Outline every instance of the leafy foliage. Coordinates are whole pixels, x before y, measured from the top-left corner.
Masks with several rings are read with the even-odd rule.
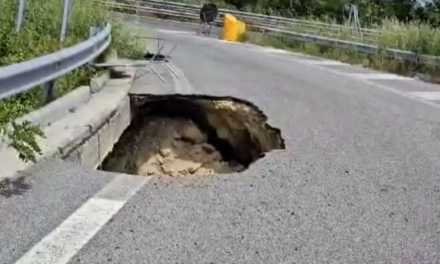
[[[2,133],[7,135],[8,139],[10,140],[9,145],[18,151],[20,159],[26,162],[36,162],[35,151],[37,154],[41,154],[41,149],[38,144],[36,136],[44,137],[44,133],[42,131],[39,127],[34,125],[28,121],[26,121],[20,124],[12,121],[12,128]]]
[[[18,9],[18,1],[0,0],[0,9],[3,13],[0,17],[0,66],[5,66],[25,61],[37,57],[54,52],[63,48],[74,45],[85,40],[89,37],[89,27],[94,26],[102,26],[110,21],[106,11],[102,6],[98,6],[94,1],[84,0],[76,0],[72,2],[66,38],[61,43],[60,34],[62,21],[63,5],[63,0],[38,0],[26,1],[24,19],[20,32],[15,31],[15,20]],[[17,150],[21,159],[26,162],[36,162],[36,154],[42,153],[38,143],[38,137],[45,137],[41,128],[28,122],[17,123],[13,121],[30,112],[43,106],[42,87],[38,87],[28,92],[0,101],[0,136],[4,142]],[[55,81],[55,96],[59,97],[82,85],[88,85],[90,79],[96,75],[96,71],[84,68],[79,68]],[[112,31],[113,42],[111,48],[125,56],[140,56],[139,45],[128,32],[124,32],[123,28],[115,22],[111,21],[115,26]]]
[[[327,22],[335,24],[341,24],[347,21],[349,4],[358,4],[361,27],[376,29],[380,34],[364,34],[361,41],[349,27],[335,27],[331,30],[329,27],[307,26],[301,23],[292,26],[291,30],[295,32],[318,35],[351,41],[360,41],[377,45],[382,49],[393,48],[412,51],[419,54],[425,54],[440,56],[440,32],[436,29],[440,22],[440,0],[425,1],[413,0],[292,0],[278,0],[274,1],[262,0],[247,0],[247,8],[253,11],[271,15],[279,15],[307,20],[315,25],[320,24],[312,22]],[[248,32],[246,38],[251,42],[288,49],[362,65],[373,68],[408,75],[412,75],[416,72],[428,73],[432,75],[438,75],[438,69],[418,62],[407,62],[383,57],[381,53],[373,55],[364,55],[354,52],[318,45],[296,41],[281,37],[270,37],[258,33]],[[223,0],[232,4],[234,0]]]
[[[435,26],[439,25],[440,21],[440,0],[423,1],[413,0],[247,0],[243,1],[239,0],[224,0],[227,4],[231,4],[240,9],[247,7],[254,12],[258,12],[270,15],[280,15],[289,17],[304,18],[308,18],[312,17],[321,19],[325,19],[329,18],[335,21],[341,21],[345,20],[347,16],[346,7],[350,4],[355,4],[359,7],[360,13],[360,19],[363,23],[363,26],[367,26],[380,24],[385,19],[396,19],[400,22],[405,22],[418,21]]]

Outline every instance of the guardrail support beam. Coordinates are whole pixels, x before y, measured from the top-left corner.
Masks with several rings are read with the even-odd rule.
[[[62,25],[60,35],[60,40],[61,42],[64,41],[67,29],[67,26],[70,8],[70,1],[68,0],[64,0],[64,4],[63,15]]]
[[[16,32],[19,32],[21,28],[23,20],[24,9],[25,9],[26,0],[19,0],[19,6],[16,21]]]
[[[54,91],[55,83],[56,82],[52,81],[45,84],[43,90],[43,103],[44,105],[49,103],[53,101],[54,99]]]

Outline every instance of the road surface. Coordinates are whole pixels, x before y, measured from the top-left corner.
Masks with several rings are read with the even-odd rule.
[[[298,54],[287,54],[264,48],[227,43],[214,39],[193,36],[180,26],[181,33],[162,30],[162,34],[180,46],[172,55],[172,63],[183,71],[180,88],[187,92],[239,97],[253,102],[268,115],[270,124],[281,129],[287,149],[260,160],[241,174],[176,179],[146,178],[89,171],[73,164],[52,161],[41,164],[28,173],[29,189],[8,199],[0,198],[0,263],[124,263],[433,263],[440,263],[440,100],[440,90],[438,86]]]

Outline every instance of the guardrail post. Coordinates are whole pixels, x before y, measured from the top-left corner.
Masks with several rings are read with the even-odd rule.
[[[63,18],[62,23],[61,31],[60,36],[60,41],[63,41],[65,37],[67,29],[67,25],[69,12],[70,6],[70,0],[64,0]]]
[[[136,24],[138,25],[140,22],[140,16],[139,12],[140,6],[140,0],[137,0],[136,3],[136,19],[137,17]]]
[[[25,7],[26,1],[27,0],[19,0],[19,6],[16,21],[16,32],[19,32],[21,28],[23,19],[23,15]]]
[[[98,34],[100,32],[101,28],[96,26],[91,26],[89,30],[89,38],[91,38]],[[95,59],[93,59],[93,60],[89,62],[89,64],[93,64],[95,63]]]
[[[54,100],[54,89],[55,83],[54,81],[50,81],[44,85],[43,94],[43,104],[47,104]]]
[[[67,29],[67,25],[71,4],[70,5],[71,0],[64,0],[64,4],[63,15],[62,25],[60,35],[60,42],[64,41]],[[43,103],[45,104],[49,103],[54,100],[55,94],[54,96],[55,80],[49,82],[44,85],[43,94]]]
[[[69,3],[68,8],[68,12],[67,17],[69,20],[71,12],[73,3],[74,0],[70,0]]]
[[[96,35],[99,31],[99,27],[93,26],[91,26],[89,30],[89,38],[91,38]]]

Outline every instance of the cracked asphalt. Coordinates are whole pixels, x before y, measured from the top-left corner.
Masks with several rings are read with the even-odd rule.
[[[69,263],[275,263],[440,263],[440,107],[393,93],[360,80],[355,80],[303,63],[311,58],[297,54],[272,54],[255,47],[242,46],[187,34],[160,33],[180,46],[172,55],[172,62],[183,71],[194,93],[238,97],[252,102],[265,112],[271,125],[280,128],[286,144],[286,150],[272,153],[255,163],[245,172],[237,174],[187,178],[183,179],[155,178],[139,190],[111,220],[71,259]],[[59,222],[59,217],[44,223],[44,218],[40,216],[34,226],[47,226],[33,236],[33,240],[21,243],[15,250],[3,250],[5,234],[12,237],[19,232],[0,227],[0,263],[11,263],[29,248],[39,235],[44,234]],[[103,175],[99,175],[87,189],[72,179],[73,186],[67,193],[93,192],[103,184]],[[60,206],[63,217],[68,207],[72,211],[83,202],[84,198],[66,200]],[[22,198],[2,203],[24,208],[19,202],[32,194],[32,190]],[[6,208],[0,202],[0,223],[8,222]],[[412,90],[430,89],[434,90],[439,88],[414,82]],[[48,199],[55,199],[57,195],[48,193]],[[401,87],[396,79],[392,87]]]

